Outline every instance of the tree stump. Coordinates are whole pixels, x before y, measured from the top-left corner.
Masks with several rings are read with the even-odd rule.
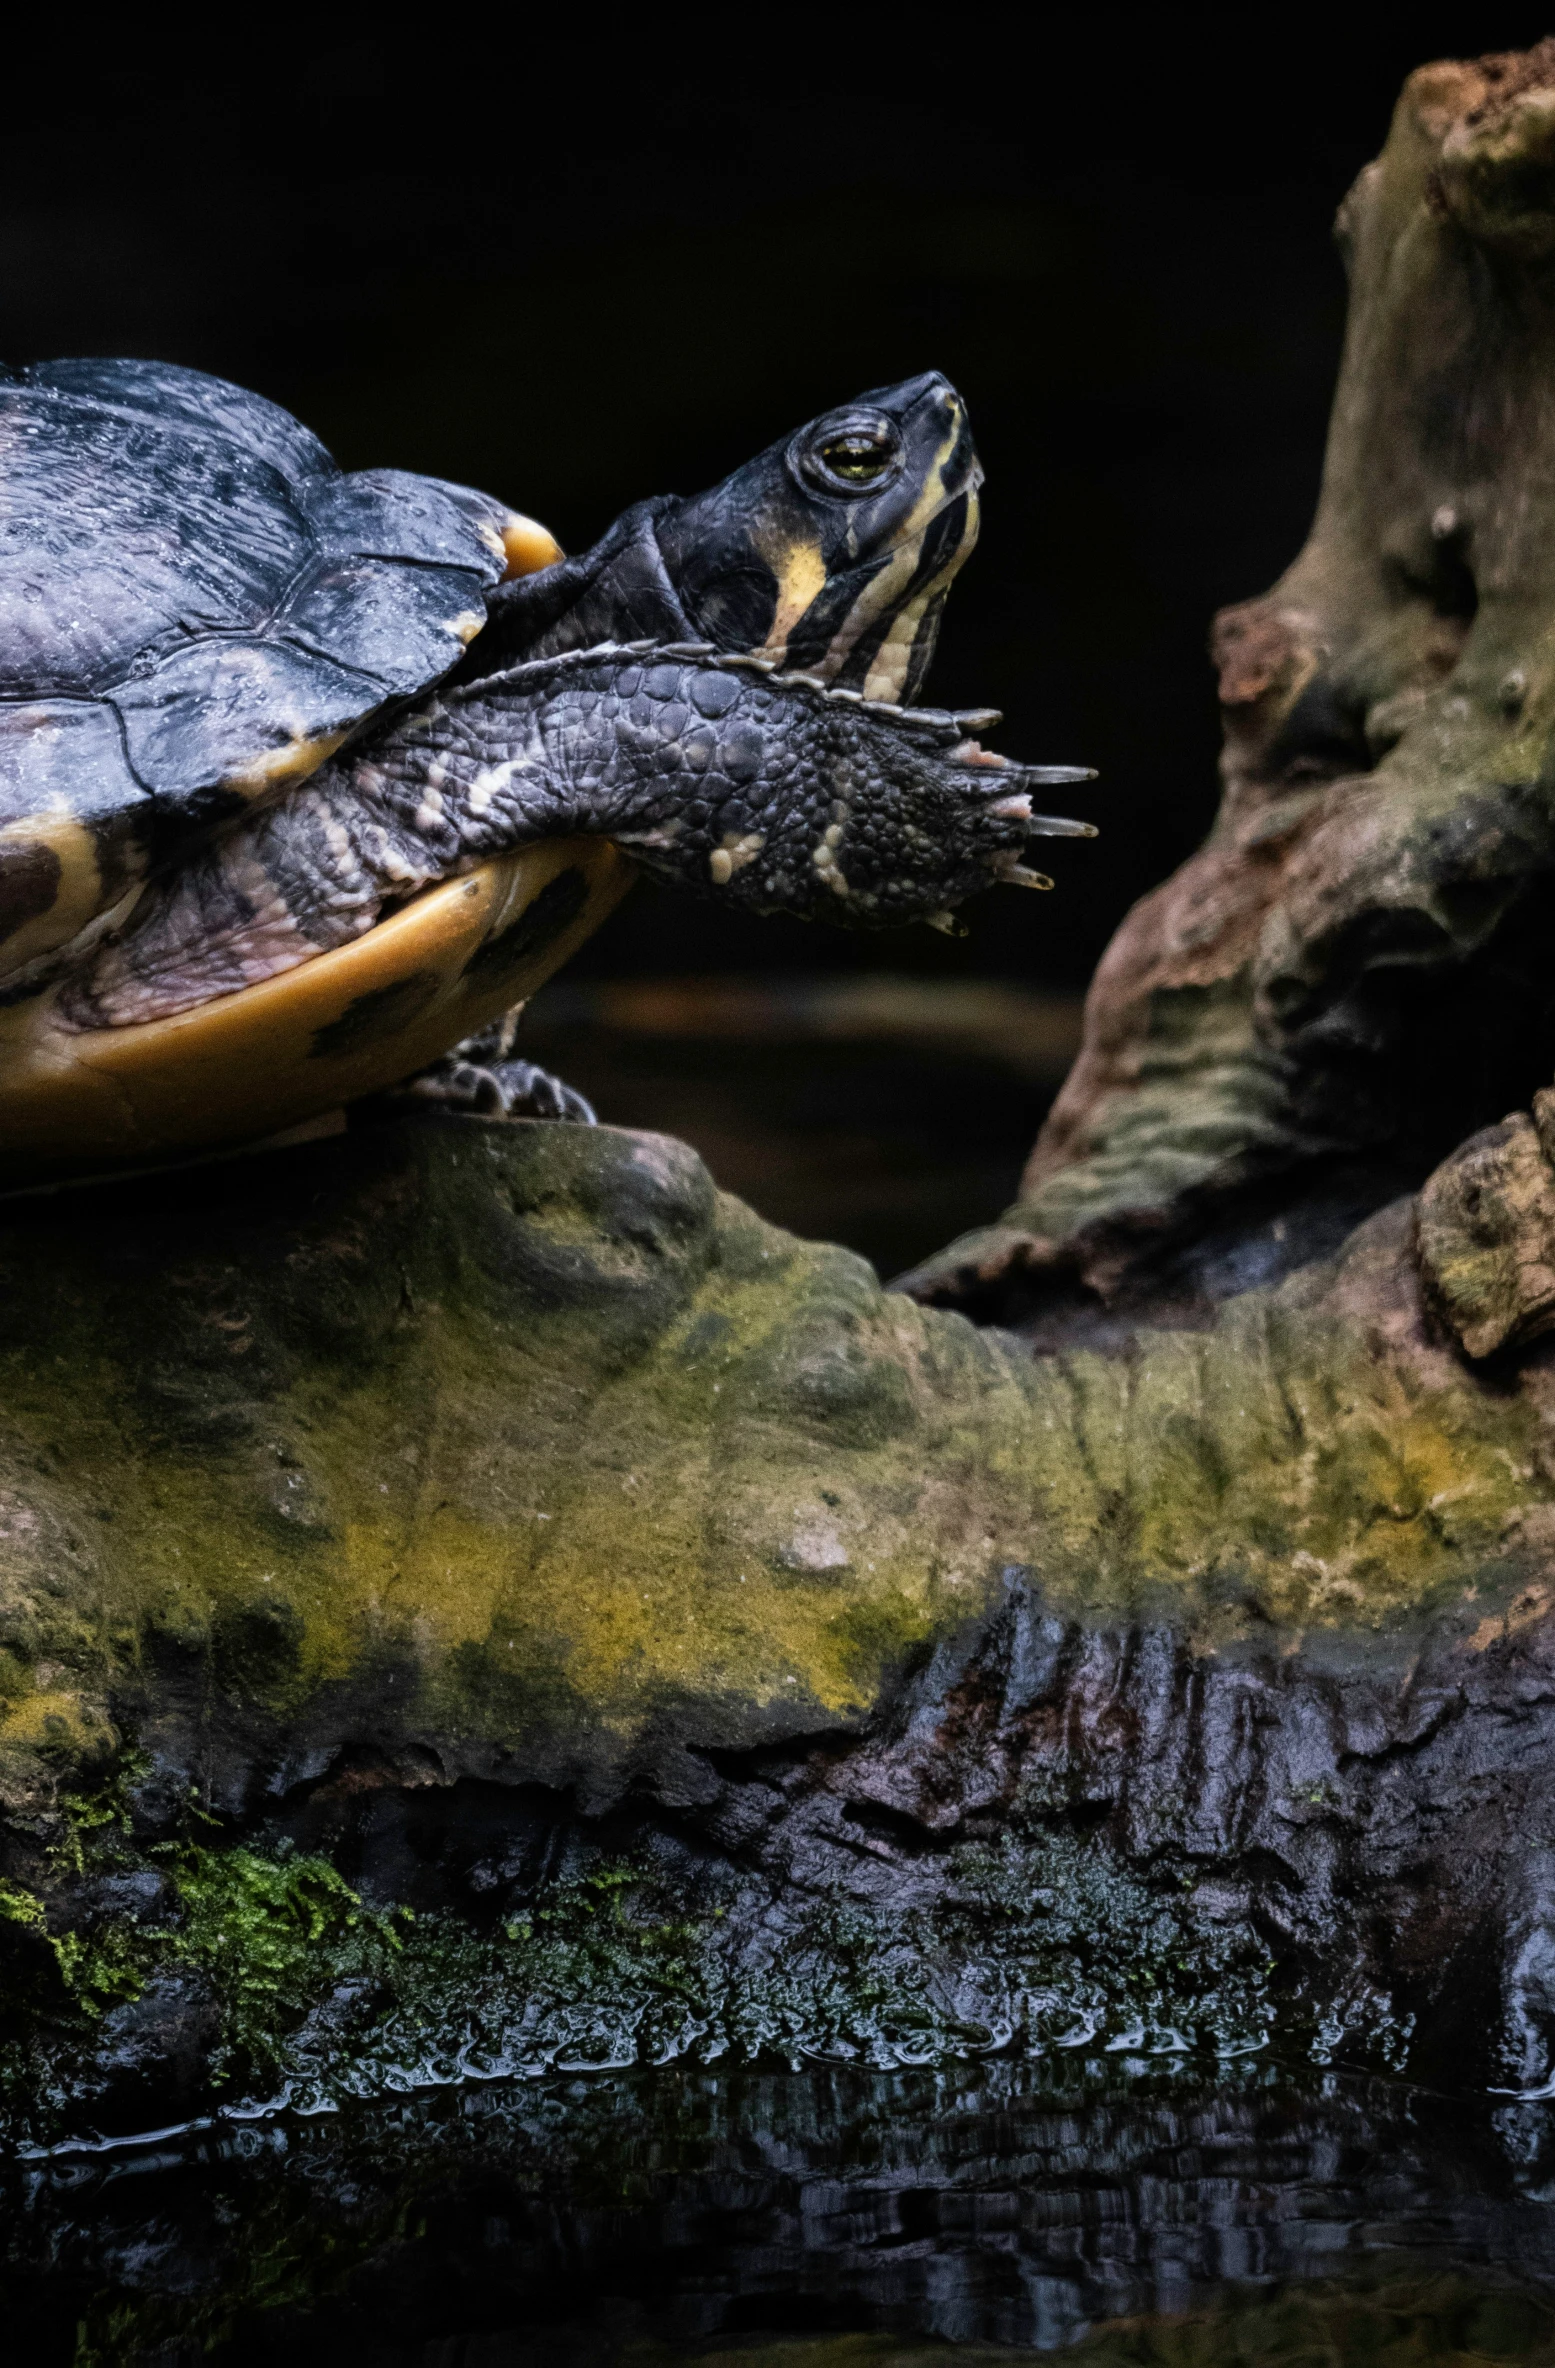
[[[1352,282],[1348,326],[1316,518],[1307,545],[1271,592],[1221,613],[1213,629],[1224,721],[1223,800],[1206,845],[1127,917],[1096,972],[1079,1059],[1032,1153],[1018,1202],[1001,1225],[956,1244],[915,1278],[921,1295],[1036,1323],[1041,1338],[1070,1336],[1122,1303],[1160,1321],[1321,1255],[1368,1209],[1418,1185],[1459,1140],[1529,1101],[1555,1068],[1555,935],[1549,927],[1555,820],[1555,42],[1525,53],[1423,67],[1405,85],[1382,156],[1361,172],[1336,225]]]

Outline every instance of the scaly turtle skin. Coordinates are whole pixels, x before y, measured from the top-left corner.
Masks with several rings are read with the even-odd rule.
[[[980,472],[959,397],[933,373],[823,416],[698,498],[637,504],[584,557],[564,560],[544,530],[482,494],[393,471],[341,473],[317,441],[273,404],[201,374],[133,361],[41,365],[0,382],[0,1182],[11,1183],[250,1141],[406,1079],[498,1019],[557,966],[625,891],[634,865],[760,911],[784,909],[860,927],[936,919],[997,877],[1036,883],[1018,860],[1027,836],[1089,827],[1031,814],[1031,786],[1082,772],[1008,765],[969,736],[997,719],[914,708],[948,582],[975,540]]]

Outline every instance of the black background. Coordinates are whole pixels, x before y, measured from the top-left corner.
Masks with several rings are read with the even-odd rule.
[[[490,486],[581,548],[636,496],[703,485],[806,416],[859,390],[935,365],[968,396],[989,476],[982,545],[951,600],[931,697],[1004,706],[1012,754],[1097,763],[1098,844],[1055,850],[1059,894],[985,897],[961,945],[919,930],[882,940],[725,918],[714,906],[641,888],[577,965],[596,972],[873,965],[1078,985],[1128,904],[1193,847],[1214,811],[1217,732],[1203,637],[1215,606],[1263,588],[1292,557],[1310,518],[1342,328],[1343,284],[1329,229],[1337,200],[1382,139],[1402,76],[1425,58],[1527,44],[1545,28],[1523,12],[1458,6],[1259,17],[1097,9],[1003,19],[970,11],[664,19],[650,32],[592,14],[571,39],[562,18],[423,13],[410,32],[336,32],[269,15],[75,34],[8,73],[0,247],[3,348],[15,360],[77,350],[157,354],[240,378],[298,411],[349,465],[408,465]]]

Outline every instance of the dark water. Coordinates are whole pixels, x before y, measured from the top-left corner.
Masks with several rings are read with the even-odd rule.
[[[1547,2112],[1446,2100],[1386,2083],[1284,2074],[1262,2061],[1160,2076],[1074,2059],[895,2075],[711,2073],[463,2088],[340,2116],[220,2126],[134,2147],[17,2162],[6,2175],[0,2293],[7,2357],[29,2363],[355,2362],[376,2368],[657,2368],[692,2359],[762,2368],[880,2368],[1065,2354],[1096,2363],[1555,2361],[1555,2190],[1546,2173]]]

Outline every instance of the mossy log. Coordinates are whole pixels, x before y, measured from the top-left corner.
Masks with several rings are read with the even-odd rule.
[[[326,1854],[375,1900],[511,1918],[590,1840],[658,1858],[740,1959],[819,1901],[865,1916],[871,1965],[907,1930],[944,1991],[943,2026],[1003,2029],[1043,1964],[1082,1952],[1092,2016],[1189,2018],[1149,1985],[1188,1978],[1195,2004],[1283,1967],[1319,2026],[1474,2043],[1522,2084],[1544,2077],[1544,1859],[1526,1836],[1555,1829],[1552,1369],[1536,1349],[1487,1388],[1427,1307],[1408,1202],[1380,1214],[1333,1260],[1122,1359],[1089,1349],[1035,1362],[1013,1340],[883,1291],[860,1260],[785,1237],[721,1194],[684,1146],[617,1131],[414,1116],[284,1152],[6,1205],[0,1213],[1,1891],[13,1977],[142,1901],[163,1850],[191,1831]],[[189,2000],[157,1985],[102,2025],[113,2062],[165,2078]],[[79,1827],[107,1799],[129,1824],[106,1861]],[[189,1894],[209,1930],[210,1870]],[[241,1933],[209,1942],[230,1971]],[[837,1965],[811,1933],[815,1979]]]
[[[1532,1363],[1489,1394],[1428,1328],[1405,1210],[1374,1220],[1336,1265],[1230,1303],[1213,1331],[1165,1335],[1127,1363],[1092,1351],[1033,1363],[1001,1336],[883,1291],[860,1259],[786,1237],[716,1190],[696,1156],[667,1138],[546,1125],[411,1119],[285,1152],[0,1208],[0,1482],[5,1528],[0,1800],[14,1816],[41,1810],[128,1735],[187,1776],[204,1808],[238,1818],[326,1773],[348,1742],[433,1755],[437,1775],[566,1788],[597,1812],[637,1785],[685,1805],[717,1796],[711,1758],[830,1735],[856,1738],[935,1646],[980,1634],[1014,1572],[1039,1573],[1044,1604],[1059,1619],[1163,1622],[1206,1653],[1335,1627],[1369,1637],[1428,1618],[1474,1574],[1515,1592],[1555,1491],[1546,1463],[1543,1367]]]
[[[135,1185],[12,1203],[1,1214],[8,1630],[17,1677],[0,1748],[0,1794],[14,1810],[38,1797],[34,1737],[67,1732],[84,1749],[107,1717],[178,1759],[214,1810],[244,1813],[262,1792],[317,1778],[349,1729],[454,1752],[446,1772],[576,1787],[595,1806],[647,1774],[671,1792],[707,1782],[692,1754],[858,1722],[901,1657],[972,1600],[1004,1502],[1019,1503],[1027,1404],[1014,1361],[982,1336],[884,1296],[862,1260],[784,1237],[717,1193],[697,1157],[670,1139],[561,1126],[429,1120],[372,1128],[329,1143]],[[30,1690],[37,1664],[96,1678]]]

